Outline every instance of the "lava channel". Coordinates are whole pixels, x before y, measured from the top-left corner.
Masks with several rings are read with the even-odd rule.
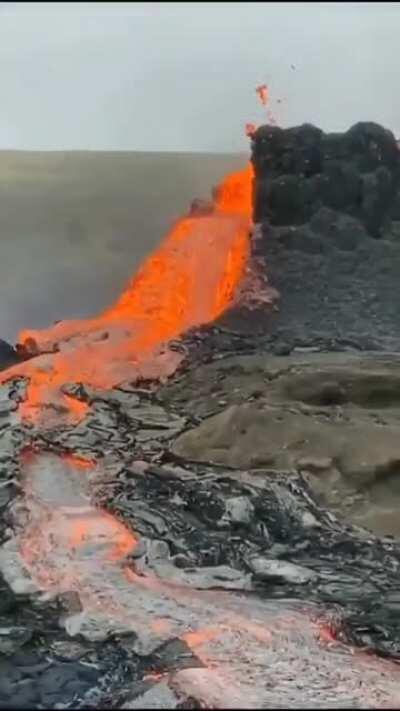
[[[115,304],[96,317],[88,320],[60,322],[47,330],[22,332],[17,339],[22,348],[38,356],[8,369],[1,374],[1,382],[17,376],[26,376],[29,380],[26,401],[19,407],[22,417],[39,425],[63,421],[72,424],[83,418],[88,406],[62,393],[60,388],[67,383],[76,382],[105,389],[113,387],[125,380],[163,378],[172,374],[183,357],[167,347],[166,343],[191,327],[215,320],[232,302],[238,285],[244,274],[250,251],[249,234],[251,225],[253,169],[250,162],[246,168],[227,177],[217,190],[213,213],[205,216],[181,218],[167,235],[157,250],[146,259]]]
[[[92,507],[89,499],[90,479],[101,475],[101,466],[45,452],[28,452],[22,456],[21,466],[29,519],[16,541],[26,567],[36,585],[54,595],[74,593],[81,607],[70,609],[61,621],[70,635],[82,634],[91,640],[102,640],[110,634],[133,633],[131,648],[139,655],[150,655],[168,640],[179,638],[192,650],[203,666],[179,672],[175,681],[182,693],[202,700],[204,708],[398,708],[398,670],[394,664],[352,650],[330,638],[327,645],[317,618],[318,606],[291,600],[267,600],[224,590],[197,589],[185,580],[184,570],[180,582],[174,582],[174,563],[166,559],[163,564],[171,571],[161,579],[153,572],[137,572],[128,558],[138,541],[122,524],[103,512]]]

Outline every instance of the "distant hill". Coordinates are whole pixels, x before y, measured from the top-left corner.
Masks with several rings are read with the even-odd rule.
[[[247,156],[218,154],[109,152],[38,152],[0,151],[0,224],[1,246],[0,271],[0,338],[13,339],[21,327],[43,327],[57,319],[82,317],[93,314],[107,305],[118,295],[124,284],[145,255],[155,247],[174,219],[185,211],[194,197],[208,197],[212,186],[225,174],[244,165]]]

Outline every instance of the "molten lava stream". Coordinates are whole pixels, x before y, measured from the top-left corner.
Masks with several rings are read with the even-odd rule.
[[[347,656],[338,649],[335,655],[320,643],[320,631],[311,620],[311,613],[286,600],[265,600],[228,591],[200,590],[184,577],[173,580],[175,565],[168,559],[140,573],[126,564],[138,540],[122,523],[90,504],[90,482],[102,472],[99,464],[74,455],[58,455],[27,450],[21,455],[21,473],[28,518],[23,530],[16,536],[17,549],[37,586],[54,594],[76,592],[83,610],[77,612],[72,604],[63,624],[71,636],[80,632],[93,639],[102,639],[107,632],[133,631],[132,651],[147,656],[168,640],[181,637],[208,668],[183,670],[193,691],[184,695],[205,698],[204,708],[243,708],[293,707],[293,699],[300,699],[297,708],[308,708],[311,700],[316,708],[331,707],[330,702],[350,703],[354,707],[378,707],[373,703],[382,699],[381,689],[394,700],[399,683],[391,667],[382,661]],[[3,380],[21,374],[31,378],[23,415],[34,418],[48,404],[60,405],[60,385],[75,379],[96,387],[109,387],[134,374],[157,375],[171,372],[177,363],[172,352],[156,355],[162,342],[197,324],[215,318],[231,303],[248,255],[252,174],[250,168],[225,180],[217,199],[216,211],[212,216],[183,219],[177,224],[154,255],[150,256],[116,304],[98,317],[88,321],[61,324],[45,332],[23,334],[34,339],[40,352],[58,345],[60,352],[41,356],[3,373]],[[83,415],[78,402],[65,399],[64,406],[73,421]],[[71,402],[79,409],[72,413]]]
[[[21,332],[19,342],[43,355],[2,372],[2,381],[18,375],[30,377],[27,400],[21,407],[22,417],[43,423],[44,409],[48,420],[50,406],[53,412],[71,422],[80,420],[86,412],[86,406],[60,392],[60,387],[67,382],[79,382],[93,387],[110,388],[127,379],[166,377],[174,372],[182,357],[162,345],[191,327],[214,320],[230,305],[242,276],[249,253],[249,228],[251,223],[253,170],[250,162],[245,169],[227,177],[219,188],[213,213],[206,216],[184,218],[178,221],[157,250],[143,264],[115,304],[93,319],[62,322],[47,330]]]
[[[321,642],[321,625],[317,618],[320,608],[312,603],[237,594],[237,590],[203,590],[183,571],[176,579],[176,567],[171,559],[153,559],[140,570],[127,561],[138,540],[115,518],[89,505],[90,480],[102,474],[101,466],[73,455],[64,456],[27,450],[21,457],[22,480],[25,488],[28,523],[17,537],[17,545],[32,579],[38,587],[52,594],[64,593],[68,608],[60,621],[70,636],[81,634],[93,640],[107,638],[109,634],[134,633],[129,643],[132,652],[147,657],[168,641],[179,638],[189,646],[205,667],[180,670],[177,680],[184,682],[184,695],[202,699],[205,708],[398,708],[398,673],[395,665],[361,653],[351,655],[345,645],[335,644],[332,638]]]

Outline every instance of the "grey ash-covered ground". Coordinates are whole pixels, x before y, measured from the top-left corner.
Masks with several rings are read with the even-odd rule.
[[[279,418],[301,419],[302,427],[353,427],[362,439],[372,427],[377,438],[387,426],[393,436],[393,454],[383,468],[378,460],[367,476],[394,482],[400,460],[393,432],[397,425],[400,284],[400,159],[394,136],[381,127],[364,122],[344,134],[326,135],[311,125],[285,130],[267,126],[257,130],[253,143],[255,174],[255,223],[253,255],[264,260],[269,282],[281,295],[273,308],[248,311],[236,306],[218,322],[183,335],[177,346],[187,352],[182,369],[165,385],[143,383],[103,393],[68,384],[67,393],[91,404],[90,414],[78,427],[39,432],[13,419],[23,387],[4,388],[1,393],[0,541],[12,540],[12,528],[20,499],[18,453],[25,446],[57,455],[67,451],[94,458],[107,468],[109,478],[92,491],[96,503],[114,514],[140,537],[140,546],[128,564],[136,574],[154,576],[162,582],[189,588],[210,603],[200,607],[213,617],[216,593],[228,605],[242,605],[246,611],[267,606],[272,616],[286,607],[294,619],[298,613],[329,630],[331,642],[348,651],[350,643],[368,650],[367,662],[319,646],[306,631],[298,644],[287,629],[275,645],[265,645],[269,668],[253,681],[262,684],[263,708],[286,703],[294,708],[308,705],[361,707],[388,704],[386,676],[373,672],[375,654],[397,663],[400,655],[399,594],[400,543],[397,537],[376,535],[332,513],[316,494],[307,474],[329,470],[345,471],[343,453],[303,453],[303,430],[284,452],[302,453],[302,468],[293,455],[286,470],[271,454],[271,461],[228,462],[230,408],[247,409],[256,424],[274,410]],[[86,707],[106,703],[111,707],[198,708],[205,704],[200,680],[212,687],[207,667],[177,634],[149,640],[152,651],[140,652],[141,632],[110,633],[105,640],[93,642],[82,631],[71,638],[60,623],[69,599],[46,600],[34,592],[17,592],[3,579],[0,602],[0,707]],[[221,436],[210,461],[189,443],[213,416],[222,418]],[[184,599],[180,602],[181,626],[192,608]],[[18,356],[4,345],[4,367]],[[358,477],[357,460],[352,457],[346,471]],[[214,707],[222,704],[223,692],[213,689]],[[362,378],[353,359],[363,352]],[[327,365],[323,358],[333,352],[339,359]],[[308,649],[308,658],[300,665],[302,649]],[[238,665],[234,674],[245,683]]]

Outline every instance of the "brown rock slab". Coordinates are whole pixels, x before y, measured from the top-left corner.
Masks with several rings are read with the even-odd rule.
[[[179,435],[172,448],[173,453],[185,459],[251,470],[262,468],[285,470],[297,469],[304,474],[316,493],[326,502],[352,518],[359,524],[365,522],[380,533],[393,533],[393,508],[400,510],[400,357],[395,355],[345,353],[295,353],[288,357],[261,356],[239,356],[227,359],[217,367],[215,363],[204,366],[170,389],[168,397],[179,398],[179,386],[188,394],[191,413],[202,420],[199,425]],[[392,511],[390,527],[385,530],[383,510]],[[209,417],[205,416],[213,407],[215,412]],[[396,531],[400,531],[400,518]]]

